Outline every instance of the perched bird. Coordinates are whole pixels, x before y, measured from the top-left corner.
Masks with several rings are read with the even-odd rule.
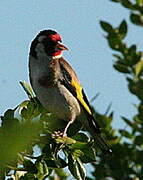
[[[31,44],[29,56],[29,69],[30,81],[33,89],[37,97],[43,106],[50,112],[54,114],[57,118],[66,120],[68,123],[63,132],[63,136],[66,136],[67,131],[70,125],[75,121],[77,117],[81,116],[84,113],[87,119],[86,124],[91,134],[101,149],[105,153],[111,153],[112,151],[101,135],[101,130],[98,124],[94,118],[92,112],[90,105],[81,85],[79,81],[75,72],[69,64],[62,56],[62,52],[69,49],[61,43],[62,41],[61,36],[56,32],[52,30],[42,30],[36,37]]]

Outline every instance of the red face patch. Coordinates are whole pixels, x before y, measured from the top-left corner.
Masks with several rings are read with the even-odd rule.
[[[48,36],[50,37],[52,41],[61,41],[61,36],[59,34],[56,34]]]

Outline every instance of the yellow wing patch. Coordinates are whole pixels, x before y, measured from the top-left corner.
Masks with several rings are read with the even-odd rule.
[[[71,84],[75,89],[76,90],[77,98],[86,110],[89,114],[92,114],[90,109],[88,105],[86,103],[83,98],[82,89],[82,88],[79,83],[75,81],[72,79]]]

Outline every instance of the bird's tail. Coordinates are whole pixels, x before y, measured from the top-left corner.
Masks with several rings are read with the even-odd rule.
[[[105,140],[102,135],[101,130],[98,124],[92,115],[90,116],[88,116],[88,127],[89,131],[93,138],[95,142],[99,147],[104,154],[111,154],[112,152],[112,150]]]

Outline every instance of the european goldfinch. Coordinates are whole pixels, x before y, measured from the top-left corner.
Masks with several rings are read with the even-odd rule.
[[[107,153],[111,153],[112,151],[105,141],[101,135],[101,130],[98,124],[94,118],[92,112],[90,105],[81,85],[74,70],[72,68],[68,63],[62,56],[63,50],[68,50],[68,48],[61,43],[62,41],[61,36],[56,32],[52,30],[42,30],[36,37],[31,44],[29,56],[29,69],[30,81],[33,89],[37,97],[43,106],[50,112],[54,114],[57,118],[62,119],[68,121],[67,125],[64,130],[63,135],[66,135],[68,127],[80,116],[84,113],[86,116],[87,122],[85,123],[94,139],[97,143],[103,152]]]

